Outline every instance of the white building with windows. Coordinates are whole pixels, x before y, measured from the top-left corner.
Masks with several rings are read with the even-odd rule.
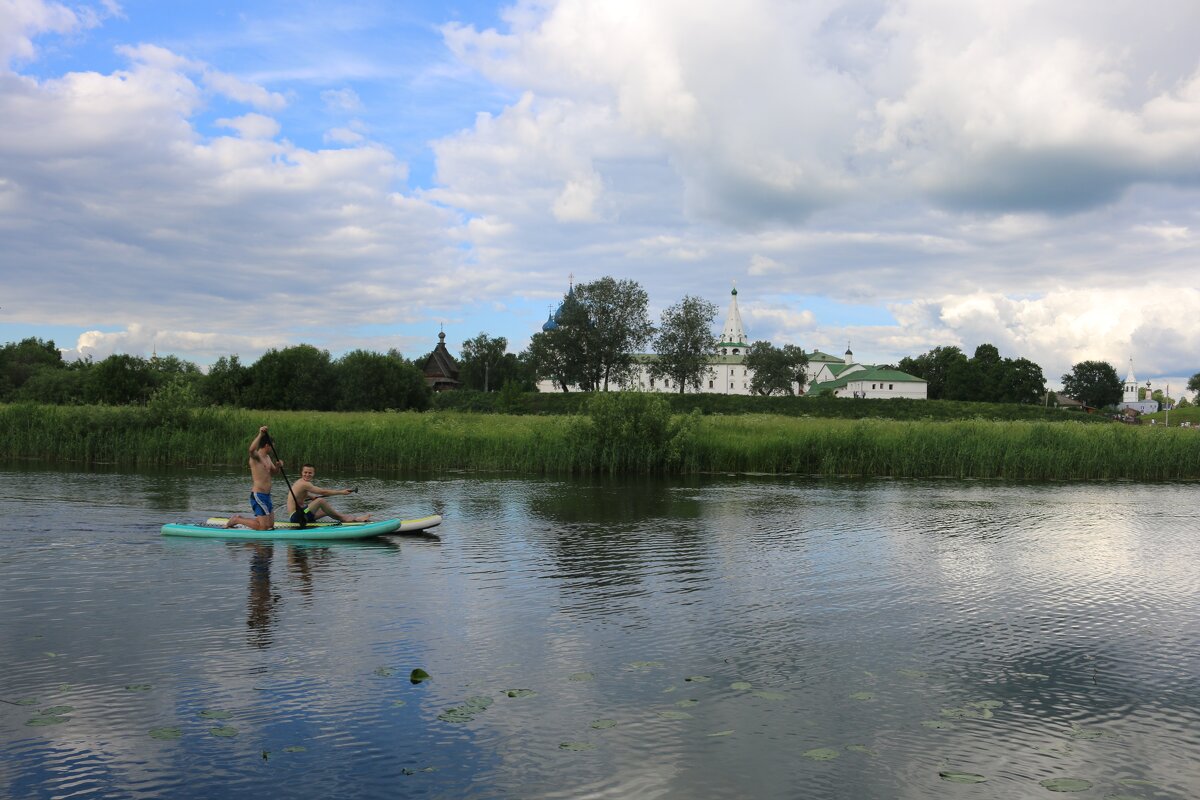
[[[1148,398],[1144,400],[1139,400],[1139,385],[1134,375],[1132,357],[1129,363],[1129,370],[1123,385],[1123,395],[1122,402],[1117,405],[1118,409],[1132,408],[1142,414],[1154,413],[1160,410],[1158,401]]]
[[[837,397],[854,397],[927,399],[926,381],[901,372],[857,363],[848,347],[844,357],[840,358],[815,350],[808,354],[807,385],[802,388],[793,383],[793,390],[798,394],[818,394],[828,389]],[[745,332],[740,313],[737,288],[732,288],[723,329],[714,354],[709,361],[709,368],[699,390],[686,386],[685,393],[749,395],[754,373],[744,363],[746,352],[751,343]],[[629,381],[617,387],[622,390],[668,393],[679,393],[679,387],[669,379],[650,377],[649,367],[658,356],[652,354],[634,355],[636,367]],[[560,390],[553,381],[543,380],[538,383],[538,390],[546,392]],[[542,330],[550,330],[558,324],[552,313]]]

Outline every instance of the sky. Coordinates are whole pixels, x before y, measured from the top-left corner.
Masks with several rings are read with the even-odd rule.
[[[1039,364],[1052,385],[1079,360],[1099,359],[1177,392],[1200,367],[1200,5],[1194,1],[1072,0],[532,0],[515,2],[207,2],[0,0],[0,343],[32,336],[54,340],[66,357],[173,354],[202,365],[233,353],[249,364],[268,349],[308,343],[339,355],[358,348],[417,357],[433,348],[442,329],[452,350],[481,332],[507,338],[511,352],[523,350],[570,284],[608,277],[637,280],[649,293],[651,318],[689,294],[718,305],[717,334],[734,285],[748,337],[887,363],[952,344],[971,354],[981,342]]]

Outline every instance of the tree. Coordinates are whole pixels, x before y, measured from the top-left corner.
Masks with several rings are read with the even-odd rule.
[[[1200,371],[1189,378],[1187,385],[1187,390],[1198,393],[1200,396]]]
[[[716,351],[717,338],[711,332],[718,308],[712,303],[697,297],[685,296],[681,301],[665,310],[661,316],[661,324],[652,344],[658,359],[650,364],[649,375],[655,378],[661,377],[673,380],[682,394],[689,385],[698,391],[710,370],[709,359]]]
[[[1045,391],[1045,380],[1041,367],[1026,358],[1004,359],[999,375],[999,379],[994,389],[996,393],[994,400],[1000,402],[1030,404],[1042,402]]]
[[[1073,365],[1071,372],[1062,376],[1063,392],[1088,406],[1098,408],[1114,405],[1121,400],[1123,393],[1123,383],[1112,365],[1102,361],[1084,361]]]
[[[270,349],[249,369],[250,379],[243,396],[244,405],[249,408],[295,410],[330,410],[335,403],[336,391],[333,387],[334,372],[329,353],[306,343],[280,350]]]
[[[759,341],[753,343],[746,351],[744,366],[755,373],[749,388],[753,393],[770,396],[776,392],[790,395],[794,394],[793,384],[798,384],[801,392],[806,382],[808,358],[803,349],[794,345],[785,345],[780,348],[774,347],[770,342]]]
[[[460,369],[459,378],[463,388],[481,391],[494,391],[500,388],[511,376],[504,374],[506,369],[514,365],[505,361],[508,340],[504,337],[491,337],[482,332],[475,337],[463,342],[459,360]]]
[[[143,404],[148,399],[154,387],[152,372],[148,362],[142,358],[125,354],[113,354],[97,364],[89,371],[86,392],[89,401],[110,405]]]
[[[44,369],[60,369],[65,366],[61,354],[53,340],[43,340],[39,338],[29,337],[17,343],[7,343],[0,350],[0,399],[4,399],[12,392],[18,390],[36,373]]]
[[[334,382],[337,388],[335,406],[338,411],[372,411],[413,409],[422,410],[428,407],[430,391],[421,372],[394,351],[386,355],[362,350],[356,350],[344,355],[333,364]]]
[[[899,362],[898,366],[901,371],[927,380],[928,399],[947,399],[946,394],[948,376],[955,367],[965,365],[967,358],[957,346],[939,346],[928,352],[914,358],[906,357]]]
[[[238,355],[234,354],[228,357],[222,356],[211,366],[207,375],[201,386],[201,395],[209,404],[237,406],[242,405],[243,395],[250,382],[249,370],[242,365]]]
[[[552,379],[565,390],[573,383],[585,391],[608,390],[610,383],[627,382],[634,372],[634,353],[645,346],[654,330],[647,313],[648,295],[637,282],[604,277],[594,282],[573,287],[554,316],[556,327],[532,336],[530,358],[540,377]]]

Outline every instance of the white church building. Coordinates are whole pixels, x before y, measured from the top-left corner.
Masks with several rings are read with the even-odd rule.
[[[858,397],[878,399],[896,398],[927,399],[927,381],[897,370],[856,363],[848,346],[844,357],[840,358],[815,350],[808,354],[807,385],[803,387],[793,384],[793,391],[798,394],[821,394],[827,390],[837,397]],[[751,342],[745,332],[738,304],[738,291],[732,288],[723,330],[699,390],[687,385],[683,392],[738,395],[750,395],[754,371],[745,366],[744,359]],[[658,357],[654,354],[639,354],[634,356],[635,370],[629,381],[617,387],[622,390],[668,393],[679,393],[679,386],[669,379],[650,377],[649,367]],[[539,391],[550,392],[559,388],[552,380],[538,382]],[[556,323],[552,314],[542,330],[550,330]]]
[[[1129,370],[1123,385],[1123,395],[1122,402],[1118,404],[1117,409],[1132,409],[1137,411],[1141,414],[1154,413],[1159,411],[1159,402],[1150,398],[1139,400],[1139,386],[1134,374],[1132,357],[1129,364]]]

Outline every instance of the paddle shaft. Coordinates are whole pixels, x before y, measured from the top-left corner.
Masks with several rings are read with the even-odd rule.
[[[270,448],[288,488],[289,494],[292,497],[295,507],[299,513],[299,517],[298,522],[300,529],[304,529],[307,524],[306,516],[292,488],[291,483],[283,469],[282,465],[282,461],[279,457],[272,438],[268,434],[264,434],[267,443]]]

